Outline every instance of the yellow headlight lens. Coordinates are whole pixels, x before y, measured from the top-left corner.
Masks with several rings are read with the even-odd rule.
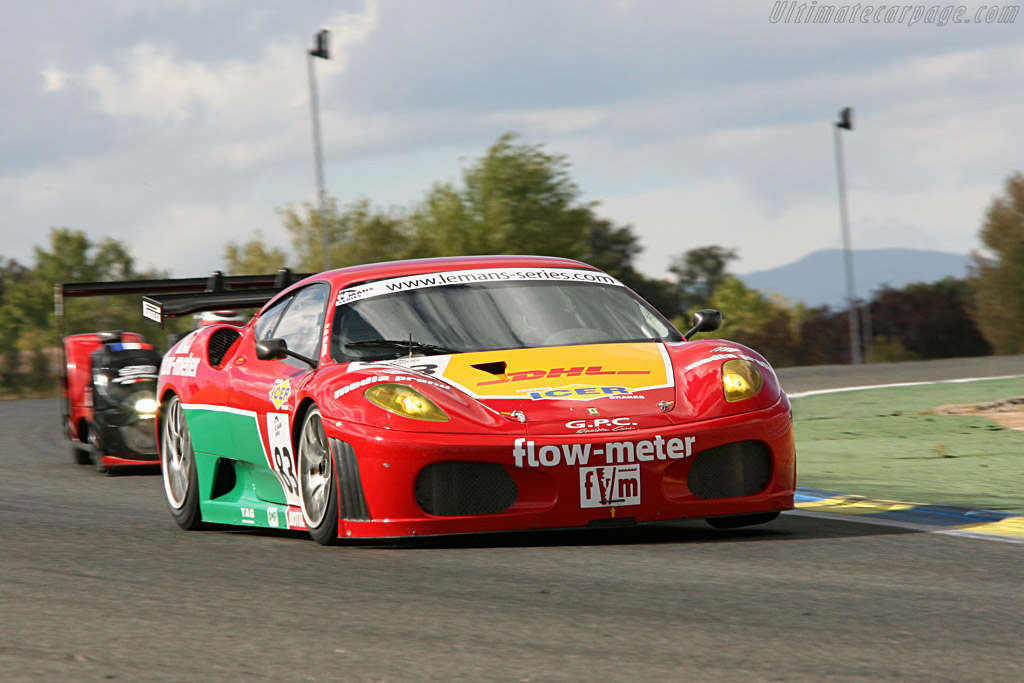
[[[737,359],[725,361],[722,367],[722,383],[726,400],[731,403],[751,398],[759,392],[763,384],[763,377],[759,368],[753,362]]]
[[[365,391],[364,396],[374,404],[386,410],[405,417],[432,422],[448,422],[449,418],[440,407],[424,395],[409,386],[395,383],[383,383],[372,386]]]

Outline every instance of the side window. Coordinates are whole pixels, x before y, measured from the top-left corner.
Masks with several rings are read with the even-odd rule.
[[[329,296],[329,286],[325,284],[314,284],[298,292],[293,298],[292,303],[283,314],[274,332],[274,336],[285,340],[289,349],[309,358],[317,358],[325,312]]]
[[[270,338],[274,331],[275,325],[288,304],[292,301],[292,297],[287,297],[273,306],[262,314],[260,316],[254,327],[254,336],[257,341],[261,341]]]

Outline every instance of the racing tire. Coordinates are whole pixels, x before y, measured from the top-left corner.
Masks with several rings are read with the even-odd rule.
[[[74,462],[79,465],[89,465],[93,463],[92,456],[88,448],[84,445],[77,441],[71,441],[71,454]]]
[[[316,542],[322,545],[333,545],[339,543],[338,487],[329,444],[323,426],[320,411],[314,406],[304,416],[297,451],[299,482],[299,495],[303,517],[309,533]]]
[[[172,396],[164,405],[161,415],[160,436],[161,441],[160,461],[163,483],[169,510],[176,523],[185,530],[195,530],[203,527],[199,501],[198,481],[195,457],[190,434],[181,403],[177,396]]]
[[[111,474],[110,469],[105,466],[102,461],[102,456],[103,452],[100,443],[98,432],[90,422],[86,428],[87,443],[89,444],[88,455],[89,453],[90,461],[94,466],[96,471],[102,474]]]
[[[748,514],[709,518],[705,520],[709,525],[716,529],[726,530],[767,523],[776,519],[780,513],[778,510],[772,512]]]

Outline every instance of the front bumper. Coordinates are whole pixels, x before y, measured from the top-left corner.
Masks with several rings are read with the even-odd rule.
[[[160,460],[157,450],[155,422],[153,416],[139,416],[135,411],[123,408],[115,408],[95,412],[94,417],[94,426],[97,432],[98,447],[95,455],[105,467],[133,466],[153,464]]]
[[[356,538],[377,538],[631,524],[792,509],[796,474],[792,420],[788,401],[782,400],[759,411],[654,429],[580,435],[521,437],[403,432],[324,420],[339,476],[339,536]]]

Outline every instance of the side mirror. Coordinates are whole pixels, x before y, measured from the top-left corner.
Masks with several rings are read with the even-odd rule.
[[[699,332],[709,332],[714,331],[720,328],[722,323],[723,317],[721,311],[714,309],[701,309],[694,314],[693,327],[683,335],[684,339],[688,340],[695,334]]]
[[[259,360],[277,360],[282,359],[288,356],[298,359],[313,368],[317,367],[317,362],[298,353],[292,351],[288,349],[286,341],[280,338],[273,338],[258,342],[256,345],[256,355]]]
[[[256,344],[256,354],[258,359],[263,360],[275,360],[284,358],[287,354],[287,344],[284,339],[276,338],[262,340]]]

